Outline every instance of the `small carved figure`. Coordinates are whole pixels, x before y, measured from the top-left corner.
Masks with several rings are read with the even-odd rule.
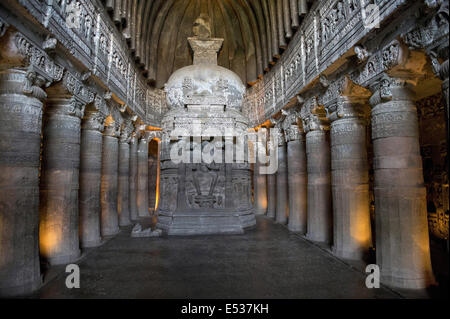
[[[193,30],[194,36],[203,39],[211,38],[211,34],[210,19],[207,15],[202,13],[195,21],[194,23]]]

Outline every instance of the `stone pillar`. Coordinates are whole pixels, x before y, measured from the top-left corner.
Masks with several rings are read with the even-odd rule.
[[[276,171],[275,173],[267,175],[267,217],[274,219],[275,219],[276,213],[277,199],[276,201],[277,196],[276,175],[277,177]],[[269,140],[267,141],[268,151],[270,152],[274,152],[272,151],[277,150],[277,145],[273,146],[270,146],[272,142],[273,141]],[[269,133],[270,139],[272,138],[272,137]]]
[[[100,223],[101,209],[100,193],[102,161],[102,149],[103,139],[102,134],[104,127],[104,117],[97,111],[86,112],[82,125],[81,140],[80,186],[79,194],[80,198],[79,209],[80,218],[79,233],[81,247],[95,247],[100,245],[101,241]]]
[[[80,255],[79,242],[79,209],[78,205],[80,156],[80,143],[81,121],[85,105],[69,94],[64,92],[56,92],[51,95],[49,91],[49,97],[47,101],[44,115],[43,146],[41,179],[40,228],[40,252],[42,257],[52,265],[73,263]]]
[[[446,104],[445,115],[446,113],[446,120],[447,142],[447,157],[450,152],[450,127],[449,94],[449,61],[447,56],[447,61],[444,61],[440,67],[439,74],[443,81],[442,85],[442,89]],[[447,174],[450,174],[450,161],[447,160]],[[447,252],[450,248],[450,235],[447,241]],[[448,53],[448,47],[447,50]]]
[[[38,288],[41,283],[39,261],[38,221],[39,203],[39,173],[42,118],[42,100],[46,95],[44,91],[38,87],[36,82],[45,83],[43,79],[39,80],[35,73],[28,73],[21,69],[0,70],[0,208],[0,296],[6,296],[26,294]],[[25,83],[30,83],[30,90],[26,90]]]
[[[342,258],[360,260],[367,256],[372,240],[369,204],[369,177],[366,140],[367,120],[369,112],[367,99],[347,96],[339,96],[327,107],[330,121],[332,121],[331,128],[332,187],[333,203],[333,253],[337,256]]]
[[[130,192],[129,174],[130,170],[130,147],[131,123],[123,125],[121,132],[119,146],[119,168],[118,191],[118,203],[119,225],[123,227],[131,225],[129,204]]]
[[[307,192],[308,196],[307,219],[307,236],[310,240],[320,242],[331,243],[333,226],[332,217],[331,188],[331,167],[329,135],[329,126],[325,110],[317,105],[316,99],[312,98],[302,109],[302,116],[306,137],[307,169],[308,177]]]
[[[447,122],[448,124],[449,116],[449,60],[447,59],[440,67],[440,76],[443,81],[442,86],[443,93],[445,98],[447,110]]]
[[[137,155],[138,159],[138,173],[137,196],[137,201],[138,213],[139,217],[149,217],[148,192],[148,138],[145,133],[144,136],[140,138],[139,142]]]
[[[118,197],[118,165],[119,147],[118,138],[120,134],[120,126],[113,121],[109,123],[107,123],[103,137],[102,175],[101,180],[101,206],[102,210],[101,217],[101,230],[102,236],[111,236],[117,234],[119,231],[117,199]]]
[[[399,288],[424,288],[434,282],[430,259],[429,235],[427,217],[426,194],[423,177],[419,140],[419,134],[417,112],[414,102],[413,83],[405,80],[386,78],[381,81],[381,87],[370,99],[372,107],[372,137],[374,146],[375,198],[376,233],[376,251],[377,263],[380,267],[382,283]]]
[[[255,192],[254,196],[255,200],[255,214],[260,215],[265,215],[267,212],[268,199],[267,196],[267,174],[260,174],[260,164],[257,159],[254,165],[254,184]]]
[[[256,215],[263,215],[267,214],[268,203],[267,184],[267,174],[261,174],[260,168],[262,167],[261,163],[259,158],[264,158],[267,154],[265,138],[264,141],[256,141],[256,155],[256,161],[253,166],[254,168],[253,176],[254,180],[254,205]],[[263,137],[267,134],[264,132]],[[258,137],[262,134],[258,134]]]
[[[287,156],[288,178],[289,200],[289,220],[288,227],[291,231],[305,234],[307,229],[307,179],[306,162],[305,135],[302,127],[300,127],[295,123],[285,130],[285,136],[287,144]]]
[[[283,133],[281,129],[277,128],[278,132],[278,169],[276,175],[276,222],[282,224],[286,224],[288,219],[289,211],[288,187],[287,164],[287,156],[286,145]]]
[[[129,173],[130,171],[129,178],[129,200],[130,218],[133,222],[138,220],[137,196],[137,184],[138,162],[137,154],[138,148],[138,137],[135,132],[133,132],[130,143],[130,168]]]

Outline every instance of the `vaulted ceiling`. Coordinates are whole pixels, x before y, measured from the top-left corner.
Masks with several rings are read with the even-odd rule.
[[[113,20],[126,39],[138,65],[142,67],[143,72],[151,84],[159,88],[163,87],[171,74],[179,68],[192,64],[192,53],[189,48],[187,38],[193,35],[192,28],[194,21],[201,13],[206,14],[211,18],[211,26],[212,36],[225,39],[218,61],[220,65],[233,71],[239,75],[244,83],[252,84],[266,71],[273,65],[300,23],[301,16],[307,12],[307,0],[104,0],[105,8],[110,11]]]

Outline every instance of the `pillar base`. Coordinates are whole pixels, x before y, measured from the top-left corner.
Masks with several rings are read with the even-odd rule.
[[[57,265],[61,265],[73,263],[79,259],[81,255],[81,251],[79,250],[77,250],[77,251],[69,255],[53,257],[49,258],[45,258],[45,259],[49,264],[53,266]]]
[[[116,235],[120,232],[120,228],[116,227],[118,228],[114,228],[108,229],[110,228],[105,229],[104,227],[102,230],[102,236],[112,236]]]
[[[255,215],[258,216],[263,216],[267,214],[267,212],[265,209],[264,211],[260,210],[259,211],[255,209],[254,212]]]
[[[299,226],[295,225],[289,225],[288,223],[288,227],[289,231],[297,233],[306,234],[306,227]]]
[[[121,227],[125,227],[130,226],[132,225],[132,221],[130,219],[129,221],[123,222],[119,222],[119,226]]]
[[[275,218],[275,212],[269,212],[266,214],[267,218],[269,218],[274,220]]]
[[[0,298],[17,297],[27,296],[36,291],[40,288],[42,284],[42,280],[41,277],[40,277],[33,281],[34,282],[27,283],[23,285],[11,287],[1,287],[0,290]]]
[[[89,241],[85,242],[81,242],[80,244],[82,248],[93,248],[98,247],[100,246],[102,242],[101,238],[98,238],[98,240]]]
[[[355,260],[365,260],[368,256],[369,252],[365,250],[355,251],[356,250],[351,251],[347,250],[337,249],[333,246],[332,251],[333,255],[337,257],[342,259]]]
[[[326,244],[330,244],[331,242],[330,240],[321,236],[312,235],[308,233],[306,235],[306,239],[307,239],[314,242]]]
[[[425,289],[432,285],[437,285],[433,275],[431,274],[423,278],[419,278],[413,279],[397,277],[389,276],[383,274],[383,271],[381,271],[381,283],[385,285],[393,288],[404,289]]]

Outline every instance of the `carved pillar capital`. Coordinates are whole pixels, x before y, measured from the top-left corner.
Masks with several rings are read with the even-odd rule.
[[[305,133],[303,129],[303,125],[292,124],[287,128],[285,128],[284,133],[285,139],[287,143],[298,140],[304,140],[305,137],[304,136]]]
[[[96,94],[95,96],[93,105],[96,110],[105,115],[109,113],[108,108],[104,94]]]
[[[74,97],[66,97],[68,98],[60,97],[51,97],[48,102],[46,106],[46,112],[50,114],[67,115],[75,117],[81,119],[83,118],[86,104],[83,103]]]
[[[419,137],[418,126],[417,112],[414,100],[415,95],[413,85],[408,81],[403,80],[405,79],[391,78],[384,76],[378,84],[378,88],[374,94],[370,99],[372,110],[371,114],[372,120],[372,139],[375,140],[387,137],[396,137],[400,136]]]
[[[399,40],[394,40],[382,50],[382,62],[384,71],[388,76],[408,83],[414,87],[427,73],[426,67],[427,63],[427,58],[425,52],[410,50],[405,43]]]
[[[392,78],[386,75],[384,75],[374,86],[375,90],[374,94],[370,97],[369,101],[371,106],[373,107],[379,104],[384,103],[390,101],[413,100],[415,95],[413,82],[409,81],[404,78]]]
[[[284,131],[284,136],[286,143],[297,140],[303,140],[305,133],[303,127],[303,122],[299,121],[300,113],[296,108],[292,108],[285,112],[286,117],[283,122],[282,126]]]
[[[421,21],[419,21],[415,24],[415,28],[401,35],[401,37],[405,44],[407,44],[410,49],[417,49],[421,50],[424,49],[428,52],[436,52],[443,60],[448,59],[449,35],[449,21],[448,17],[449,13],[449,4],[448,0],[424,0],[427,7],[426,14],[429,12],[432,14],[428,14],[428,18],[424,20],[421,15]]]
[[[144,132],[144,134],[143,132],[139,138],[139,144],[148,144],[149,140],[149,138],[147,132]]]
[[[8,29],[8,24],[0,20],[0,33],[3,50],[0,59],[0,65],[2,69],[17,69],[25,72],[26,74],[22,85],[16,86],[20,82],[14,81],[16,85],[8,88],[18,94],[25,94],[42,100],[48,97],[42,87],[48,86],[53,82],[57,82],[61,80],[63,75],[64,69],[53,61],[44,50],[40,49],[31,41],[12,27]]]
[[[320,99],[320,104],[324,105],[325,108],[328,115],[328,119],[332,122],[344,118],[356,118],[367,119],[369,115],[369,110],[367,105],[368,100],[372,93],[367,89],[354,83],[347,75],[345,75],[333,81],[332,81],[326,92]]]
[[[77,75],[75,75],[68,71],[66,71],[61,82],[56,83],[47,89],[47,93],[50,100],[55,101],[70,101],[67,103],[51,103],[52,107],[48,109],[49,112],[74,116],[76,117],[83,118],[86,105],[94,102],[95,95],[93,91],[79,80]]]
[[[132,125],[131,121],[126,121],[122,124],[121,128],[120,137],[120,143],[125,144],[127,144],[131,142],[131,139],[134,127]]]
[[[286,142],[283,128],[279,127],[275,127],[274,129],[273,127],[273,132],[272,134],[276,135],[276,139],[279,147],[285,145]]]
[[[141,135],[141,132],[139,128],[135,126],[134,125],[133,130],[131,134],[131,142],[132,144],[137,143]]]
[[[104,135],[107,136],[118,138],[120,137],[120,124],[116,122],[112,121],[108,121],[108,118],[105,124],[105,126]],[[109,119],[110,120],[111,120],[110,116]]]
[[[330,128],[329,121],[326,115],[326,111],[324,106],[319,104],[317,99],[318,98],[314,96],[301,103],[301,101],[299,98],[299,103],[301,104],[301,108],[300,115],[302,120],[303,126],[305,133],[308,133],[312,131],[324,130],[329,130]]]
[[[95,111],[86,111],[83,120],[82,125],[82,129],[103,132],[104,128],[105,116],[100,113],[101,112]]]
[[[12,68],[4,71],[0,71],[2,81],[5,81],[3,86],[0,88],[0,92],[15,94],[24,95],[35,98],[42,101],[42,100],[46,99],[47,95],[45,91],[41,88],[45,85],[45,79],[33,72],[27,71],[20,68]]]

